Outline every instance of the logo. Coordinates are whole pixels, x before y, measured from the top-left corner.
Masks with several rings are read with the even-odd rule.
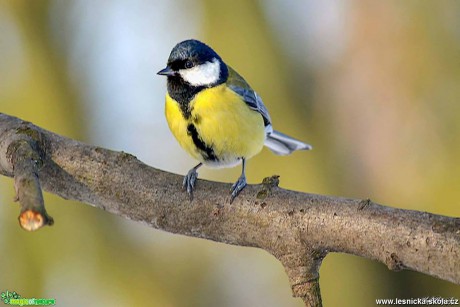
[[[33,298],[23,298],[16,292],[15,291],[11,292],[7,290],[6,291],[1,293],[1,300],[5,304],[9,305],[26,306],[34,305],[41,306],[55,305],[56,301],[55,299]]]

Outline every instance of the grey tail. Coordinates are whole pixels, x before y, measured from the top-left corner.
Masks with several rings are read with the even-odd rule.
[[[312,146],[308,144],[302,142],[286,135],[280,132],[274,130],[268,134],[264,144],[266,146],[273,152],[278,155],[287,155],[297,150],[311,150]]]

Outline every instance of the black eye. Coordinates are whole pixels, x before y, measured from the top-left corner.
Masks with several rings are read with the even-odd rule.
[[[194,66],[192,61],[188,60],[187,60],[184,65],[186,69],[192,68]]]

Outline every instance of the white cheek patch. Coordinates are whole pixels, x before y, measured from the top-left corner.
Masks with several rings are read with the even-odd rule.
[[[179,70],[180,76],[181,74],[182,79],[193,86],[208,86],[215,83],[219,80],[220,74],[220,62],[214,58],[212,62],[207,62],[203,64],[193,67],[189,69],[185,69]]]

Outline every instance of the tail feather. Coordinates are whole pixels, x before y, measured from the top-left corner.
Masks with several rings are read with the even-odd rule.
[[[302,142],[286,135],[280,132],[274,130],[268,134],[264,145],[268,147],[271,151],[278,155],[286,155],[290,154],[294,151],[299,150],[311,150],[312,146],[308,144]]]

